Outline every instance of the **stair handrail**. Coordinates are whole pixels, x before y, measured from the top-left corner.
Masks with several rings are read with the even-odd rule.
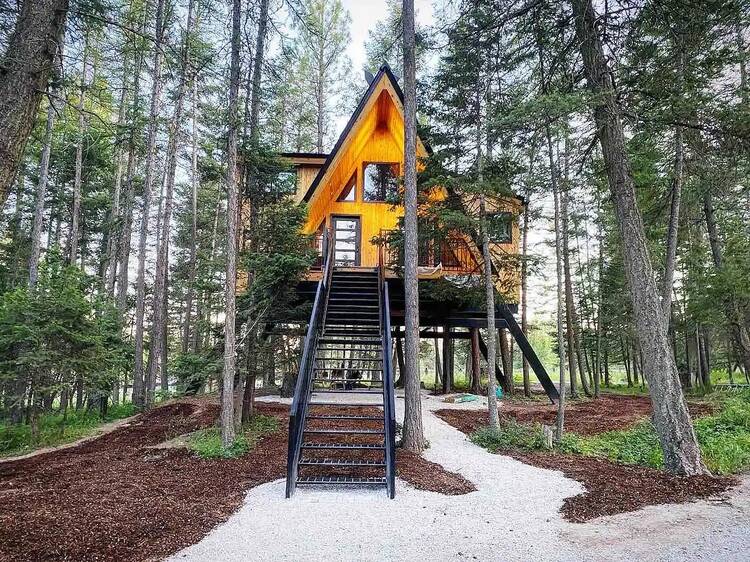
[[[385,276],[384,249],[382,244],[379,254],[379,265],[378,269],[381,324],[382,349],[384,422],[385,443],[386,484],[389,497],[393,499],[395,495],[396,456],[395,451],[395,405],[392,363],[392,354],[390,303],[388,284]]]
[[[322,275],[317,285],[315,297],[306,335],[293,399],[290,409],[287,466],[286,497],[292,497],[296,487],[298,464],[300,458],[305,416],[311,392],[311,383],[318,337],[320,333],[321,321],[325,315],[325,311],[333,267],[333,246],[330,233],[327,229],[324,233],[322,252],[323,256]]]

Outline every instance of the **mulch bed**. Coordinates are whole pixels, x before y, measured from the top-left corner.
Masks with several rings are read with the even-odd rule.
[[[537,467],[559,471],[584,485],[586,489],[584,493],[565,499],[561,512],[570,522],[584,522],[602,516],[635,511],[649,505],[688,502],[721,494],[738,483],[735,478],[706,476],[680,477],[647,467],[620,464],[599,458],[553,453],[506,451],[500,453]],[[631,426],[650,414],[650,403],[646,397],[609,396],[600,400],[576,404],[566,409],[566,429],[587,435]],[[440,418],[468,435],[488,424],[487,411],[443,409],[435,412]],[[554,418],[549,418],[548,406],[540,408],[538,404],[503,404],[503,417],[512,416],[522,423],[554,423]],[[693,415],[710,413],[710,407],[703,404],[689,404]],[[602,418],[611,414],[611,418],[604,424]]]
[[[627,429],[650,417],[652,410],[650,399],[645,396],[629,396],[608,394],[594,400],[587,400],[567,403],[565,411],[565,430],[584,436],[589,436],[609,431]],[[519,423],[526,424],[540,423],[554,426],[556,419],[556,405],[546,403],[511,400],[502,402],[500,410],[501,421],[513,418]],[[434,412],[440,417],[463,432],[469,434],[488,424],[488,413],[484,410],[466,410],[442,409]],[[714,412],[711,404],[691,402],[687,405],[693,418],[708,415]]]
[[[21,460],[0,464],[0,561],[87,560],[157,560],[197,542],[240,507],[249,488],[284,477],[286,472],[288,405],[257,402],[259,413],[279,417],[281,429],[262,438],[250,453],[238,459],[206,460],[183,448],[152,449],[148,448],[180,435],[214,425],[218,415],[218,405],[209,401],[194,400],[172,403],[143,414],[128,426],[76,447]],[[416,487],[451,494],[473,492],[473,486],[461,477],[417,456],[400,453],[397,460],[399,476]]]
[[[647,506],[671,503],[683,503],[721,494],[738,483],[734,478],[705,476],[687,477],[673,476],[665,472],[647,467],[619,464],[600,458],[546,453],[504,453],[522,462],[542,468],[562,471],[566,477],[576,480],[585,486],[586,492],[565,499],[561,512],[571,522],[584,522],[602,516],[635,511]]]

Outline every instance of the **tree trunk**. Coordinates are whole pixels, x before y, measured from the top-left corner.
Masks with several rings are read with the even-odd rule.
[[[439,346],[439,340],[436,338],[433,339],[434,351],[434,358],[435,378],[434,393],[437,394],[439,393],[439,388],[442,384],[441,361]]]
[[[198,145],[197,122],[198,105],[197,77],[193,76],[191,107],[191,123],[192,127],[191,134],[191,223],[187,290],[185,300],[185,310],[182,347],[183,353],[187,353],[190,348],[191,336],[192,309],[195,291],[195,284],[197,264],[197,227],[198,205],[198,191],[199,181],[197,165],[198,161]],[[196,310],[196,324],[199,320],[198,310]]]
[[[87,83],[89,49],[90,49],[88,31],[85,32],[82,68],[78,105],[78,124],[73,191],[73,202],[71,216],[68,255],[68,264],[75,264],[78,256],[78,245],[80,238],[80,224],[82,193],[83,148],[87,126],[87,120],[85,112],[85,102]]]
[[[35,124],[39,105],[53,71],[55,58],[58,51],[58,39],[62,36],[68,9],[68,0],[36,0],[18,2],[19,12],[13,32],[8,38],[7,48],[0,62],[1,75],[0,84],[0,208],[5,204],[8,193],[15,180],[28,138]]]
[[[684,161],[683,129],[681,125],[676,125],[674,134],[675,150],[675,156],[669,221],[667,235],[667,243],[665,263],[665,268],[662,292],[662,306],[666,325],[669,329],[671,318],[671,307],[676,257],[683,179]],[[682,36],[678,31],[677,37],[678,59],[678,74],[677,78],[679,91],[681,95],[684,76],[685,57]]]
[[[155,40],[153,58],[151,104],[149,118],[147,148],[140,229],[139,234],[138,260],[136,286],[135,341],[135,358],[133,382],[133,403],[140,408],[151,405],[153,399],[148,390],[151,385],[144,383],[143,355],[144,351],[145,305],[145,266],[147,250],[147,239],[150,221],[153,180],[157,146],[158,120],[161,107],[162,85],[162,77],[161,68],[163,59],[164,13],[164,0],[157,0],[155,30]],[[155,342],[151,342],[152,348]]]
[[[236,312],[235,308],[237,263],[238,220],[238,186],[237,175],[239,108],[241,9],[241,0],[233,0],[229,103],[228,108],[228,140],[226,186],[228,196],[227,211],[226,262],[225,297],[224,357],[221,410],[221,433],[223,446],[228,449],[234,442],[235,438],[233,392],[236,362],[235,319]]]
[[[178,146],[181,140],[182,115],[188,80],[189,50],[190,37],[192,32],[194,0],[189,0],[185,32],[182,43],[180,75],[176,96],[176,103],[170,128],[166,159],[166,171],[163,206],[161,218],[161,230],[157,256],[153,306],[153,332],[156,336],[151,343],[151,353],[154,355],[149,376],[150,381],[157,381],[157,374],[161,373],[161,391],[168,392],[167,359],[168,351],[164,342],[167,329],[168,313],[168,275],[170,236]]]
[[[471,344],[470,360],[471,372],[471,382],[470,386],[472,394],[480,394],[481,390],[480,382],[481,372],[481,355],[479,341],[479,328],[470,328]]]
[[[405,212],[404,219],[405,241],[404,285],[406,306],[405,315],[405,412],[403,432],[403,447],[407,450],[420,454],[425,446],[422,416],[419,359],[419,307],[418,274],[417,174],[416,151],[417,147],[416,112],[415,43],[414,0],[404,0],[402,13],[403,25],[404,81],[404,170]]]
[[[623,260],[632,301],[640,349],[644,356],[644,365],[654,411],[653,420],[664,456],[665,468],[674,473],[689,475],[703,474],[708,472],[701,459],[700,451],[680,384],[677,370],[671,354],[663,312],[646,243],[642,218],[636,202],[635,189],[629,158],[627,153],[615,86],[598,34],[596,14],[590,0],[571,0],[576,23],[579,45],[589,86],[595,98],[594,115],[623,246]]]
[[[40,161],[39,181],[37,185],[34,214],[31,238],[31,245],[29,263],[29,288],[35,288],[38,278],[38,271],[41,249],[41,241],[45,204],[48,182],[49,165],[52,143],[53,132],[56,115],[55,99],[58,95],[57,91],[53,91],[49,101],[43,146]]]
[[[522,245],[521,282],[521,330],[528,339],[528,295],[528,266],[527,262],[528,258],[528,239],[529,217],[529,202],[527,197],[524,207],[523,222]],[[527,398],[531,397],[530,374],[529,364],[524,354],[522,360],[524,394]],[[528,165],[531,169],[532,164]]]

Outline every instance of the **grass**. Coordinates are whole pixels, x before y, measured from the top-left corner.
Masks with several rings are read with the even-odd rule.
[[[514,420],[503,423],[499,429],[488,427],[479,429],[470,436],[471,441],[493,453],[504,450],[534,451],[545,449],[545,445],[540,426],[531,426],[519,424]]]
[[[0,423],[0,457],[22,455],[40,448],[56,446],[72,442],[91,435],[103,424],[134,415],[135,410],[131,402],[110,407],[105,417],[100,417],[97,411],[69,410],[64,424],[62,414],[57,412],[40,415],[38,423],[39,433],[37,440],[33,436],[31,426],[27,424],[15,425]]]
[[[704,462],[713,473],[719,475],[736,474],[750,469],[750,391],[735,395],[715,394],[709,398],[717,403],[718,412],[713,415],[695,419],[693,423],[701,449]],[[563,453],[602,457],[619,463],[640,465],[655,468],[663,468],[663,456],[656,433],[650,422],[645,421],[631,428],[584,437],[571,433],[566,434],[556,450]],[[470,436],[471,441],[493,452],[504,450],[533,451],[545,449],[540,426],[533,427],[512,422],[506,422],[497,430],[482,428]]]
[[[252,449],[263,436],[277,431],[280,427],[278,419],[272,416],[256,415],[246,424],[238,434],[233,444],[228,448],[224,447],[221,440],[220,428],[216,427],[208,428],[194,433],[188,441],[188,447],[200,457],[206,459],[218,459],[237,458],[242,456]]]

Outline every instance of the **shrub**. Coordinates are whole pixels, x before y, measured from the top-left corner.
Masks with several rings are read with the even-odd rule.
[[[225,449],[222,443],[220,429],[216,427],[208,428],[194,433],[188,441],[188,447],[200,457],[205,459],[230,458],[236,458],[245,454],[254,447],[263,436],[279,430],[279,420],[272,416],[256,415],[246,424],[236,438],[231,447]]]
[[[512,450],[531,451],[544,449],[545,445],[540,426],[531,427],[517,423],[514,419],[510,421],[505,422],[497,429],[490,427],[485,427],[478,430],[470,436],[470,440],[474,443],[492,452],[504,450]]]

